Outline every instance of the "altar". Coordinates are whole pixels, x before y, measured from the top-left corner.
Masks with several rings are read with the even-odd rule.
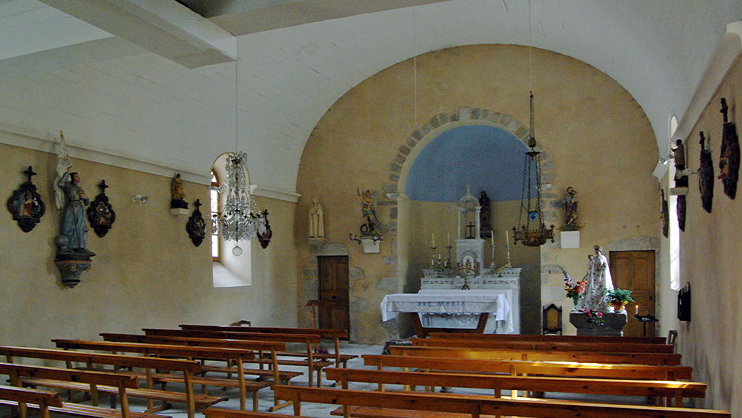
[[[485,240],[481,230],[482,225],[481,206],[467,186],[467,193],[457,203],[457,226],[456,237],[453,241],[455,245],[455,259],[451,260],[453,246],[446,235],[446,258],[442,257],[435,243],[435,235],[431,233],[431,245],[430,268],[424,268],[418,293],[386,295],[381,304],[382,322],[396,318],[399,312],[410,313],[418,336],[423,336],[431,330],[441,330],[457,332],[474,332],[520,334],[520,280],[521,268],[513,268],[511,264],[507,229],[505,235],[506,262],[497,268],[495,260],[495,243],[494,233],[491,229],[484,236],[490,239],[491,254],[489,267],[485,264],[484,253]],[[491,225],[489,214],[484,217],[487,225]]]
[[[505,293],[492,290],[475,291],[467,290],[422,290],[416,294],[393,294],[385,296],[381,303],[382,321],[388,321],[396,318],[400,312],[411,314],[417,337],[425,337],[429,331],[494,332],[500,329],[501,333],[507,331],[512,332],[512,316],[509,302]]]

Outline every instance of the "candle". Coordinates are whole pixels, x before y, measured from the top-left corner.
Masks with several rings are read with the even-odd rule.
[[[506,243],[510,242],[509,241],[509,237],[507,229],[505,231]]]
[[[447,246],[450,246],[450,234],[451,233],[447,232]]]
[[[639,306],[637,303],[635,306],[635,314],[638,315],[639,313]]]
[[[434,233],[431,233],[432,245],[430,246],[435,247],[435,238]]]
[[[494,232],[492,229],[491,234],[491,238],[493,242],[494,245]]]

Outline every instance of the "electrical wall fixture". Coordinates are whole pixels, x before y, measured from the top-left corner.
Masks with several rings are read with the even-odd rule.
[[[132,197],[132,201],[136,203],[146,204],[148,201],[148,196],[140,195],[142,194],[137,194]]]

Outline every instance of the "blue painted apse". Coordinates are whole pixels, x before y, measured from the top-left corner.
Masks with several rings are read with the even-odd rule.
[[[447,131],[430,141],[414,161],[407,178],[405,192],[410,199],[421,201],[456,202],[465,194],[467,184],[471,186],[471,192],[475,197],[480,198],[480,191],[485,190],[492,201],[520,200],[522,192],[522,177],[525,155],[527,147],[511,133],[495,127],[480,125],[458,127]]]

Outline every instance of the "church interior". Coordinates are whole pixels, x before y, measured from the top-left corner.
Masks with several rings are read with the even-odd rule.
[[[54,338],[97,340],[100,333],[133,333],[188,324],[230,325],[246,319],[255,327],[345,329],[349,343],[378,345],[420,334],[417,317],[384,313],[390,295],[455,294],[499,295],[511,315],[490,314],[489,333],[580,335],[578,301],[565,294],[565,280],[581,281],[603,259],[614,287],[632,290],[623,330],[626,337],[676,337],[674,351],[692,371],[692,381],[708,384],[705,396],[691,406],[742,414],[742,337],[735,331],[742,323],[742,288],[735,254],[742,217],[735,195],[740,156],[734,127],[742,122],[736,103],[742,99],[742,3],[738,0],[585,1],[489,0],[408,0],[395,2],[322,0],[253,2],[231,0],[0,0],[0,193],[8,201],[0,222],[0,271],[2,287],[0,346],[52,348]],[[519,229],[528,221],[552,231],[542,244],[526,246]],[[226,219],[232,202],[247,217]]]

